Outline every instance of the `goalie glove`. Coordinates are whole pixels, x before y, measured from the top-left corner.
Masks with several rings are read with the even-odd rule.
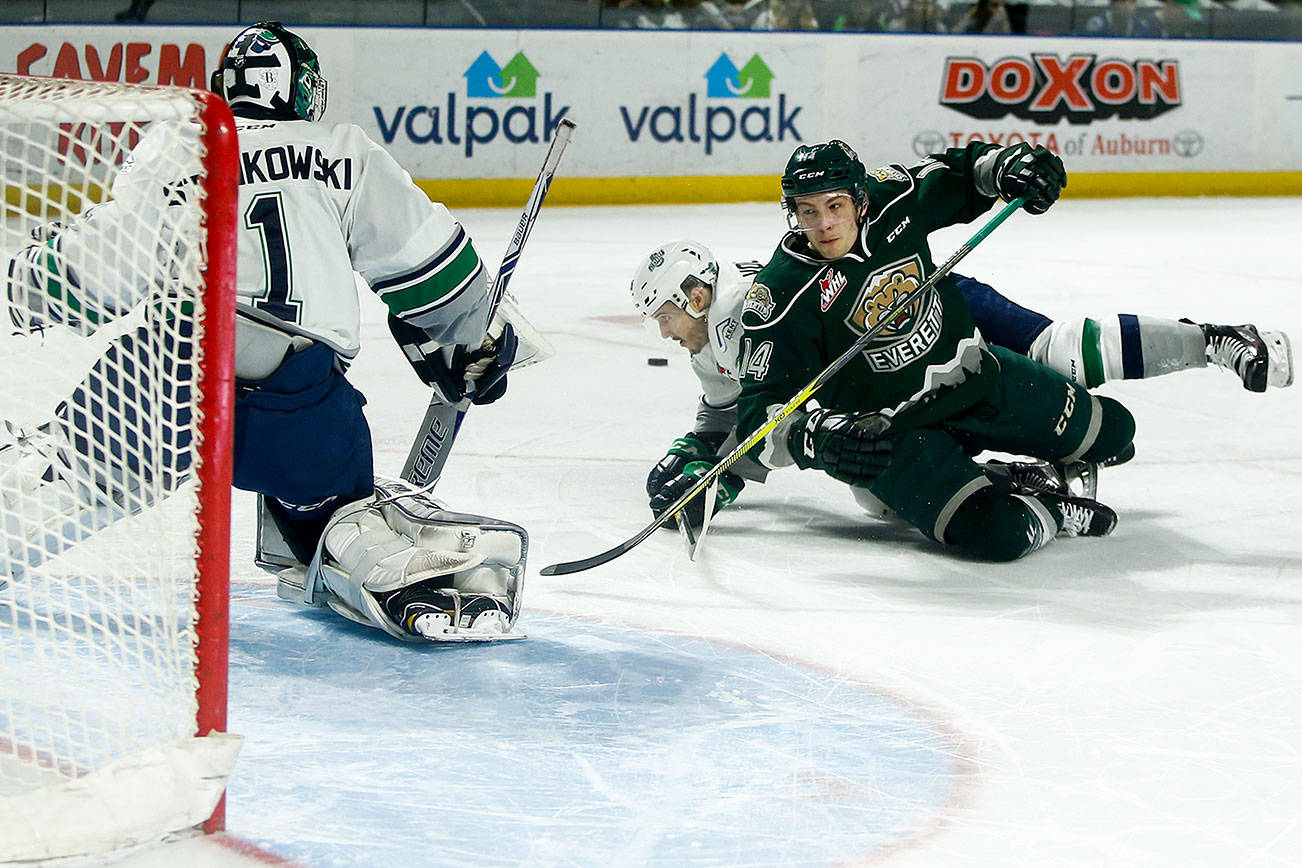
[[[515,358],[518,342],[511,324],[505,323],[501,337],[469,353],[464,346],[446,347],[433,340],[425,330],[390,314],[388,320],[390,331],[422,382],[434,390],[441,403],[454,405],[468,396],[472,403],[479,405],[492,403],[504,395],[507,387],[506,374]]]
[[[1042,146],[1032,146],[1025,142],[1005,148],[997,154],[993,171],[995,189],[1004,201],[1009,202],[1019,197],[1026,197],[1024,210],[1033,214],[1041,214],[1048,210],[1059,197],[1060,191],[1066,186],[1067,178],[1064,165],[1059,157]]]
[[[681,473],[667,481],[658,491],[652,494],[649,504],[654,515],[659,516],[663,511],[672,505],[716,465],[718,458],[713,456],[705,459],[691,461],[685,465]],[[719,478],[712,516],[724,507],[734,502],[746,483],[741,477],[726,470]],[[699,527],[704,523],[704,492],[687,504],[680,514],[686,517],[691,525]],[[671,518],[663,526],[673,529],[677,524],[676,520]]]
[[[649,497],[655,497],[666,484],[681,474],[686,466],[693,461],[714,458],[727,436],[724,432],[697,432],[693,431],[675,440],[667,453],[650,472],[646,481],[646,490]]]
[[[879,414],[848,414],[817,408],[789,430],[787,446],[797,466],[803,469],[822,469],[835,479],[853,485],[867,486],[876,481],[889,465],[894,444],[892,439],[882,439],[889,427],[889,420]]]

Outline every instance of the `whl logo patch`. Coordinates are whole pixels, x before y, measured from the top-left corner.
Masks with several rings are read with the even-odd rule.
[[[1074,125],[1115,117],[1122,119],[1151,119],[1183,105],[1179,60],[1125,60],[1110,58],[1100,61],[1095,54],[1073,54],[1064,59],[1052,54],[1033,54],[1029,57],[1006,57],[989,66],[975,57],[950,57],[946,59],[939,104],[977,119],[998,119],[1010,114],[1017,118],[1043,124],[1053,124],[1065,118]]]
[[[483,98],[531,98],[535,96],[539,72],[522,52],[518,52],[501,68],[487,51],[483,51],[462,76],[466,79],[466,93],[468,97]]]
[[[786,93],[774,93],[773,83],[778,78],[756,53],[740,70],[726,53],[722,53],[702,76],[706,82],[704,99],[696,92],[687,94],[685,100],[637,106],[620,105],[619,110],[628,139],[632,143],[644,142],[644,136],[655,143],[699,143],[707,156],[712,155],[721,144],[739,141],[750,143],[791,141],[799,143],[804,140],[795,123],[802,106],[791,105]],[[725,100],[734,104],[708,105],[704,100]],[[755,101],[748,105],[735,105],[738,100]]]
[[[476,147],[503,139],[512,144],[545,142],[551,140],[559,123],[569,111],[569,105],[554,105],[554,94],[548,90],[539,95],[538,83],[543,74],[519,51],[502,67],[487,51],[482,51],[463,72],[466,99],[460,100],[456,92],[448,90],[443,101],[433,105],[397,106],[389,117],[384,106],[372,106],[383,143],[391,144],[400,136],[413,145],[428,146],[450,145],[463,149],[465,158],[471,158]],[[499,100],[521,100],[508,106]],[[493,100],[487,106],[478,100]]]
[[[726,53],[722,53],[705,75],[707,82],[707,98],[769,98],[774,75],[757,53],[739,70]]]
[[[834,269],[829,269],[820,280],[820,307],[823,314],[828,311],[841,291],[847,284],[847,279],[844,274]]]

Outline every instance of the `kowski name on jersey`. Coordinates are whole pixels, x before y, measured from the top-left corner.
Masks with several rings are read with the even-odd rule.
[[[443,205],[429,201],[395,160],[355,125],[283,121],[237,121],[241,152],[239,202],[240,214],[239,261],[266,261],[267,267],[260,272],[240,269],[236,299],[241,313],[329,345],[345,358],[355,355],[359,346],[360,311],[354,269],[396,315],[430,331],[431,338],[443,344],[477,344],[487,327],[488,303],[483,266],[466,233]]]

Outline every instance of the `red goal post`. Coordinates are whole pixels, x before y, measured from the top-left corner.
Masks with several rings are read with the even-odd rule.
[[[230,498],[238,150],[231,111],[213,94],[180,88],[60,80],[0,74],[0,161],[4,208],[0,232],[0,342],[0,714],[0,862],[79,856],[139,845],[188,829],[222,829],[225,782],[240,742],[226,730]]]

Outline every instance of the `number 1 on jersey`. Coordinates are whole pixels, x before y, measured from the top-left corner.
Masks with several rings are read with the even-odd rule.
[[[266,290],[264,296],[253,303],[255,307],[281,320],[294,323],[298,322],[301,301],[293,300],[289,242],[286,235],[283,209],[280,192],[260,193],[253,198],[244,214],[244,227],[258,231],[263,251],[263,261],[266,268],[265,279]]]

